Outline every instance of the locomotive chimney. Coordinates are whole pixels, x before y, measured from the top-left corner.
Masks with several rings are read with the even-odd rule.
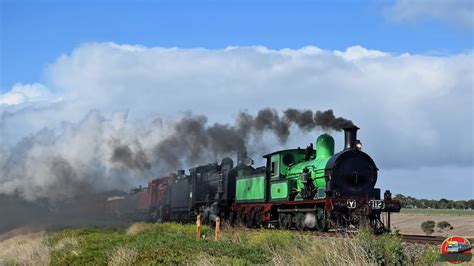
[[[345,136],[345,142],[344,149],[354,149],[355,147],[356,142],[357,138],[357,130],[360,129],[356,126],[351,126],[343,128]]]

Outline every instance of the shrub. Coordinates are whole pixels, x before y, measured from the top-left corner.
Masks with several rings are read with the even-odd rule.
[[[429,220],[427,221],[426,221],[421,224],[421,228],[425,234],[430,235],[434,232],[434,230],[436,223],[434,221],[430,220]]]
[[[404,249],[404,253],[406,254],[408,262],[412,265],[433,265],[439,262],[439,247],[435,246],[409,243],[405,243]]]
[[[441,221],[437,223],[437,227],[441,230],[445,230],[447,229],[452,230],[454,228],[449,222],[445,221]]]
[[[398,235],[394,234],[386,234],[381,236],[377,236],[367,231],[359,231],[355,237],[356,245],[362,246],[366,253],[366,260],[370,263],[374,263],[380,265],[403,265],[407,263],[407,258],[401,239]]]

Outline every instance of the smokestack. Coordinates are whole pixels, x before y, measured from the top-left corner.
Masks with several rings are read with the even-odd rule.
[[[355,147],[355,143],[357,139],[357,130],[360,129],[356,126],[348,126],[350,127],[345,127],[343,128],[345,136],[345,142],[344,149],[354,149]]]

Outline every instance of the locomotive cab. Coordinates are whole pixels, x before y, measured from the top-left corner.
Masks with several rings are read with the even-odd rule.
[[[297,149],[282,150],[263,156],[267,159],[266,170],[267,168],[268,191],[267,195],[268,201],[275,202],[293,200],[295,197],[298,190],[298,180],[291,175],[291,168],[296,165],[304,161],[306,156],[305,154],[305,150],[299,148]]]

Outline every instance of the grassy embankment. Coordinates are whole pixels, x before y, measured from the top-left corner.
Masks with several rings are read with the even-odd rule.
[[[220,265],[225,264],[241,265],[256,264],[285,265],[366,265],[375,263],[396,264],[430,264],[436,261],[438,247],[426,246],[403,245],[398,237],[391,235],[376,237],[364,232],[351,239],[318,237],[308,233],[299,233],[295,231],[271,230],[249,230],[242,228],[223,228],[221,241],[213,241],[213,230],[205,225],[202,231],[203,239],[199,241],[195,239],[195,226],[170,223],[158,224],[136,223],[126,230],[120,229],[68,229],[49,234],[41,233],[21,235],[0,242],[0,263],[26,265],[116,265],[143,264],[147,265],[160,264]]]
[[[402,208],[401,211],[402,214],[426,215],[437,215],[458,216],[474,216],[474,210],[444,209],[433,209],[413,208],[414,209],[408,208]]]

